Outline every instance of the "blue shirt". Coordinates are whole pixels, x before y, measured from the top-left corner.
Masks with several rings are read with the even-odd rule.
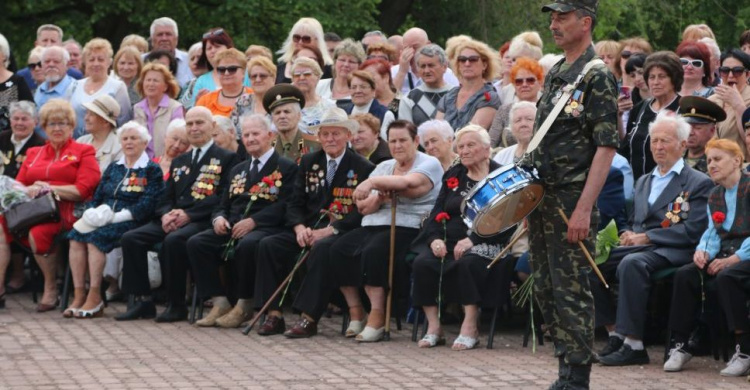
[[[75,79],[68,75],[67,75],[56,85],[50,89],[48,81],[43,82],[37,89],[34,95],[34,100],[38,108],[40,108],[49,100],[55,98],[62,98],[66,100],[69,100],[73,85]]]
[[[708,229],[704,232],[696,249],[704,251],[709,254],[709,259],[713,259],[719,254],[721,241],[711,215],[710,209],[707,206],[708,220],[709,220]],[[733,187],[726,190],[724,196],[727,207],[727,212],[725,220],[721,225],[724,230],[730,231],[736,215],[736,211],[738,184]],[[740,248],[734,253],[739,257],[741,261],[747,261],[750,257],[750,236],[742,242]]]
[[[674,177],[680,174],[684,166],[684,161],[681,157],[665,175],[661,175],[658,165],[652,172],[652,178],[650,192],[648,199],[649,206],[652,206],[672,179]]]

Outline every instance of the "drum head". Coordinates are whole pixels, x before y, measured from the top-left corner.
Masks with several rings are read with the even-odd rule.
[[[543,187],[539,184],[534,183],[520,189],[516,192],[500,200],[489,206],[480,213],[474,221],[473,226],[474,231],[480,236],[485,237],[491,236],[502,232],[512,227],[521,221],[532,212],[541,201],[544,193]]]

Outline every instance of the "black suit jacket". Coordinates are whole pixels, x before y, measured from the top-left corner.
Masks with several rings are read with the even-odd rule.
[[[26,143],[21,149],[18,154],[15,154],[15,148],[11,140],[12,134],[12,130],[7,130],[0,133],[0,151],[4,157],[0,156],[0,163],[3,167],[2,174],[9,177],[14,178],[16,177],[24,160],[25,160],[26,152],[29,148],[44,145],[46,141],[34,131]]]
[[[388,145],[387,141],[386,141],[379,137],[378,140],[379,142],[377,147],[369,157],[369,161],[376,165],[384,161],[388,160],[392,158]]]
[[[281,174],[281,186],[277,187],[278,193],[272,196],[272,200],[265,197],[256,197],[251,206],[248,214],[254,221],[257,227],[279,227],[284,225],[284,217],[286,209],[286,204],[293,194],[292,190],[298,167],[293,161],[280,156],[277,152],[273,153],[260,171],[258,181],[250,183],[249,178],[250,166],[252,159],[250,158],[236,165],[229,174],[230,184],[223,189],[221,203],[212,216],[212,220],[218,217],[222,217],[226,219],[233,225],[242,219],[247,205],[251,200],[251,196],[248,191],[264,177],[268,176],[277,171]]]
[[[187,152],[174,159],[170,167],[170,176],[166,183],[166,187],[156,212],[158,219],[173,209],[183,209],[190,218],[191,222],[197,222],[208,220],[214,210],[219,204],[222,191],[229,183],[229,172],[236,163],[236,154],[221,148],[213,144],[202,157],[195,168],[191,167],[192,157],[192,151]]]
[[[358,184],[368,178],[375,166],[362,156],[347,148],[330,186],[326,184],[327,161],[325,152],[322,150],[306,154],[301,159],[294,187],[294,194],[287,207],[287,226],[292,227],[301,223],[312,228],[319,219],[321,209],[328,209],[331,203],[336,200],[342,203],[345,213],[344,218],[333,223],[334,227],[338,230],[343,231],[351,230],[360,226],[362,217],[353,202],[351,195]],[[322,221],[317,228],[322,228],[327,221]]]

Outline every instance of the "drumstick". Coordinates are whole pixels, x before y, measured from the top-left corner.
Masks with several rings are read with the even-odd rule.
[[[509,243],[493,260],[487,267],[487,269],[491,268],[497,261],[506,255],[521,237],[528,231],[528,227],[523,227],[518,234],[513,237]]]
[[[590,264],[597,275],[606,288],[609,289],[608,285],[595,262],[590,253],[585,246],[582,241],[578,241],[579,247],[581,248]],[[569,223],[569,221],[563,210],[560,208],[558,208],[558,211],[561,216],[566,224],[567,226]]]

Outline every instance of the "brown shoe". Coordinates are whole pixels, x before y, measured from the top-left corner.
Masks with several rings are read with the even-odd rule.
[[[308,338],[313,336],[317,334],[317,323],[309,320],[303,317],[290,329],[283,334],[289,338]]]
[[[266,319],[262,325],[258,329],[257,333],[262,336],[266,336],[271,335],[280,334],[284,333],[285,329],[285,323],[283,318],[271,315],[266,317]]]
[[[216,320],[216,326],[223,328],[237,328],[243,323],[251,319],[251,313],[246,313],[240,306],[235,306],[231,311]]]
[[[216,326],[216,321],[218,319],[231,311],[231,306],[221,307],[216,304],[211,310],[207,316],[202,319],[195,322],[195,325],[202,327],[212,327]]]

